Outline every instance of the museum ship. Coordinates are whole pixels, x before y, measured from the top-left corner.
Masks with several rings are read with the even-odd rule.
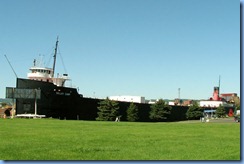
[[[58,39],[57,39],[53,57],[53,68],[44,67],[34,60],[33,65],[30,69],[30,71],[27,75],[27,78],[17,78],[16,89],[28,89],[39,90],[40,95],[40,99],[16,98],[16,114],[23,114],[34,113],[40,115],[44,115],[49,118],[67,119],[76,120],[96,120],[97,116],[99,102],[105,99],[89,98],[85,97],[81,94],[79,94],[77,88],[74,88],[65,86],[65,82],[69,80],[68,74],[57,75],[55,78],[55,69],[57,54],[58,43]],[[149,116],[150,104],[144,103],[133,103],[136,104],[139,110],[138,114],[140,119],[139,121],[150,121]],[[126,112],[131,102],[118,102],[119,108],[119,115],[121,116],[121,120],[127,120],[126,116]],[[171,111],[175,113],[176,120],[185,120],[185,115],[180,115],[178,114],[187,111],[182,109],[184,107],[172,107],[177,109]]]
[[[97,104],[100,99],[85,98],[80,94],[78,92],[76,88],[68,87],[65,86],[65,82],[69,80],[68,74],[57,75],[55,78],[55,69],[57,54],[58,42],[59,42],[57,38],[53,59],[54,57],[53,64],[53,68],[44,67],[39,64],[34,59],[33,65],[30,69],[30,71],[27,75],[27,79],[17,78],[16,89],[39,89],[41,93],[40,97],[37,101],[37,114],[41,115],[45,115],[46,117],[50,117],[64,119],[94,119],[96,116]],[[35,100],[31,99],[23,98],[16,98],[16,114],[31,113],[35,112]]]

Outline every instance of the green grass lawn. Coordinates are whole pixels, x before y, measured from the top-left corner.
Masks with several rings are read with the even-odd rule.
[[[0,135],[1,139],[0,154],[0,159],[5,160],[240,160],[240,123],[202,123],[198,122],[172,123],[143,123],[121,122],[76,121],[47,119],[0,119]]]

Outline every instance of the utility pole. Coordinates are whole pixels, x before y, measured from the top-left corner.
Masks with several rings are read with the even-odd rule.
[[[220,82],[221,76],[219,74],[219,87],[218,96],[219,98],[220,92]]]
[[[178,98],[179,104],[181,104],[180,97],[180,88],[178,88]]]
[[[180,88],[178,88],[178,98],[180,101]]]

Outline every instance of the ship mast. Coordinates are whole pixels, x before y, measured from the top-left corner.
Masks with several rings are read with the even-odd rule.
[[[54,77],[55,68],[56,62],[57,51],[58,43],[58,36],[57,39],[55,49],[54,56],[52,57],[54,57],[53,70],[52,77]]]

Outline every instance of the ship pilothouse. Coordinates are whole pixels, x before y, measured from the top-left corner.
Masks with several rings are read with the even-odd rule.
[[[33,65],[30,69],[30,71],[27,75],[28,79],[39,81],[48,82],[53,83],[54,85],[63,87],[65,83],[66,80],[69,80],[68,74],[59,75],[58,73],[57,77],[54,77],[54,73],[55,69],[56,59],[58,43],[58,39],[57,38],[56,44],[54,56],[53,55],[54,59],[53,68],[44,67],[40,64],[41,63],[37,64],[36,59],[34,60]]]

